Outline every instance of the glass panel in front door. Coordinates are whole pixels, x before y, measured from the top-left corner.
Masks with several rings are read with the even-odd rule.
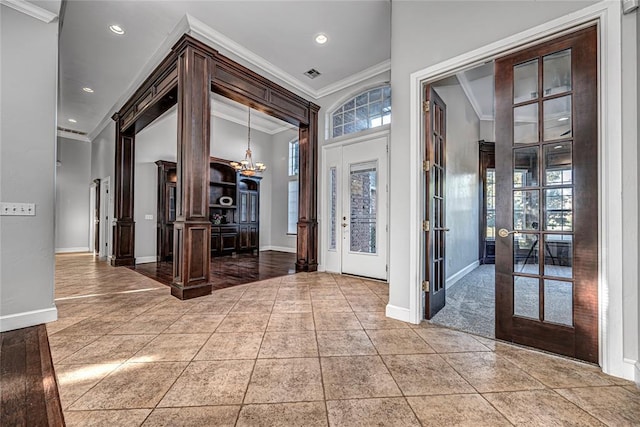
[[[377,216],[377,166],[375,162],[366,162],[368,163],[350,164],[350,206],[349,210],[350,214],[350,252],[375,254],[377,252],[376,248]]]
[[[572,153],[573,137],[571,67],[571,48],[537,58],[514,66],[513,135],[513,170],[512,175],[513,229],[516,233],[513,238],[513,315],[541,322],[573,326],[573,170]],[[537,87],[542,81],[542,91]]]

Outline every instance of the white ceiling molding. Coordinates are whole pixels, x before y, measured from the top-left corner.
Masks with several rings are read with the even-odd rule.
[[[91,141],[88,136],[84,135],[82,135],[71,132],[61,130],[57,130],[57,136],[59,137],[90,143]]]
[[[140,71],[136,77],[114,105],[95,129],[88,134],[90,140],[94,140],[107,125],[113,121],[111,118],[135,92],[144,81],[148,78],[150,74],[161,62],[168,54],[173,46],[183,35],[189,31],[189,24],[186,14],[176,25],[172,31],[167,36],[156,51],[151,58]]]
[[[47,24],[52,22],[59,16],[52,12],[24,0],[0,0],[0,4],[4,5],[18,11],[37,19]]]
[[[198,39],[215,48],[221,48],[244,60],[277,78],[306,95],[317,99],[317,94],[315,90],[281,69],[262,57],[258,55],[226,36],[220,33],[196,18],[188,14],[186,14],[190,29],[190,35]]]
[[[327,96],[351,86],[352,86],[391,69],[391,60],[389,59],[380,63],[332,84],[326,86],[316,91],[316,99]]]
[[[166,56],[175,44],[185,33],[215,48],[223,49],[255,66],[274,77],[284,82],[314,100],[331,94],[358,83],[390,69],[391,61],[387,60],[321,89],[315,90],[273,64],[224,35],[218,32],[191,15],[185,14],[161,44],[149,61],[143,67],[127,89],[94,130],[88,133],[89,140],[95,139],[105,127],[112,122],[112,117],[134,93],[149,75]],[[276,132],[270,130],[265,132],[272,134],[280,132],[288,127],[284,126]],[[216,116],[233,121],[229,117],[216,114]],[[0,0],[4,3],[6,1],[23,1],[21,0]]]
[[[211,102],[211,115],[240,125],[247,127],[247,112],[246,108],[239,108],[235,105],[221,100],[215,100]],[[263,114],[253,109],[251,123],[251,128],[270,135],[274,135],[288,129],[295,129],[294,126]]]
[[[480,121],[481,120],[494,120],[491,116],[483,114],[482,110],[479,103],[474,94],[472,89],[471,89],[469,80],[468,80],[464,71],[456,73],[456,76],[461,86],[463,91],[468,99],[474,110]]]

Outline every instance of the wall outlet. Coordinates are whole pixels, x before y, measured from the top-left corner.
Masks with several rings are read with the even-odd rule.
[[[149,214],[146,214],[145,216],[145,220],[153,220],[153,215]]]
[[[0,216],[35,216],[36,214],[35,203],[20,203],[2,202],[0,205]]]

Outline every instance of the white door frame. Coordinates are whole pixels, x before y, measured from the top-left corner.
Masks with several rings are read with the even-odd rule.
[[[90,201],[89,212],[89,252],[95,254],[95,212],[96,196],[95,198],[97,184],[95,182],[90,185],[90,192],[89,197]]]
[[[378,130],[360,133],[356,136],[328,144],[322,146],[320,178],[320,198],[323,202],[319,210],[320,216],[319,220],[320,244],[321,249],[320,252],[321,257],[319,267],[319,271],[325,271],[329,248],[329,241],[328,237],[329,229],[329,199],[327,162],[327,151],[333,149],[363,142],[383,137],[386,138],[388,148],[389,144],[390,134],[390,125],[385,125]],[[386,221],[385,228],[387,235],[387,241],[385,246],[386,254],[386,265],[389,266],[389,220],[390,216],[388,199],[385,207],[387,220]],[[386,159],[387,165],[387,179],[389,182],[389,150],[387,149]],[[342,241],[341,234],[341,230],[336,230],[340,235],[338,241]],[[340,257],[340,272],[342,272],[342,257]],[[338,174],[337,179],[340,184],[342,177]],[[342,199],[340,194],[338,206],[340,206]],[[389,271],[387,271],[387,281],[389,276]],[[389,184],[387,181],[387,187],[388,192]]]
[[[419,323],[422,318],[422,293],[420,284],[423,265],[421,228],[423,192],[421,175],[422,159],[422,140],[421,117],[422,85],[428,81],[434,81],[463,69],[467,69],[508,53],[576,29],[597,22],[599,30],[599,188],[599,285],[599,333],[600,363],[604,372],[630,379],[634,379],[634,365],[637,361],[624,359],[623,300],[623,243],[622,192],[622,98],[621,3],[616,1],[604,1],[541,25],[411,74],[410,79],[411,94],[410,117],[410,182],[410,239],[409,243],[410,293],[409,320],[413,323]]]

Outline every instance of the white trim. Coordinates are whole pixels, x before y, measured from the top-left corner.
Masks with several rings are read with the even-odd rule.
[[[320,89],[316,90],[281,69],[267,60],[210,27],[201,21],[187,13],[176,25],[160,45],[148,62],[144,65],[128,87],[94,130],[88,133],[88,140],[93,141],[112,120],[111,118],[134,93],[138,88],[148,77],[155,67],[163,60],[183,34],[187,33],[195,38],[248,62],[254,66],[287,84],[305,95],[315,99],[326,96],[363,81],[383,72],[390,70],[391,63],[390,59],[382,62]],[[4,3],[8,1],[23,1],[21,0],[0,0]]]
[[[640,387],[640,361],[635,363],[635,382],[638,387]]]
[[[4,332],[8,331],[56,321],[58,318],[57,308],[54,306],[50,308],[25,312],[8,315],[4,316],[0,316],[0,332]]]
[[[193,16],[186,14],[189,27],[189,34],[211,46],[220,49],[226,50],[231,54],[244,60],[277,78],[294,88],[308,96],[316,98],[316,91],[273,64],[272,63],[207,25]]]
[[[494,120],[494,116],[483,114],[482,109],[470,86],[470,83],[466,76],[465,71],[461,71],[455,74],[466,96],[473,108],[480,121],[481,120]]]
[[[156,263],[157,261],[157,257],[155,256],[147,256],[143,257],[136,257],[135,260],[136,265],[139,264],[152,263]]]
[[[189,24],[186,14],[176,25],[163,41],[158,48],[132,81],[113,106],[109,110],[101,122],[96,127],[93,131],[88,133],[88,137],[92,142],[102,131],[106,126],[113,122],[112,117],[134,93],[168,54],[173,46],[189,29]]]
[[[259,251],[274,251],[290,253],[297,253],[296,249],[295,247],[275,246],[271,245],[267,245],[267,246],[260,247]]]
[[[480,263],[478,259],[460,270],[446,279],[445,289],[448,289],[456,283],[463,277],[475,269],[479,267]]]
[[[211,115],[227,121],[231,122],[247,127],[247,121],[228,113],[219,111],[214,111],[212,108]],[[289,129],[293,128],[289,126],[281,126],[275,129],[271,129],[257,124],[256,125],[253,119],[251,125],[252,130],[257,130],[266,134],[270,135],[274,135]]]
[[[599,319],[600,363],[605,373],[630,379],[633,375],[633,367],[622,361],[623,348],[622,265],[623,254],[622,241],[622,160],[621,3],[616,1],[603,1],[578,11],[418,71],[410,74],[410,177],[409,181],[410,217],[409,265],[410,279],[410,297],[409,306],[411,321],[417,323],[422,316],[421,272],[422,268],[421,221],[422,214],[421,173],[422,150],[421,137],[421,111],[420,106],[423,81],[432,81],[463,69],[478,65],[508,52],[559,34],[596,21],[599,25],[599,67],[600,89],[599,110],[600,114],[599,163],[600,168],[599,242],[598,246],[600,271],[599,280]]]
[[[0,0],[0,4],[4,5],[13,9],[20,12],[37,19],[47,24],[53,22],[58,16],[56,13],[52,12],[27,1],[23,0]]]
[[[391,60],[389,59],[348,77],[326,86],[316,91],[315,96],[316,99],[327,96],[344,89],[359,83],[391,69]]]
[[[57,137],[60,137],[68,139],[77,140],[83,142],[88,142],[90,143],[91,141],[88,136],[84,135],[80,135],[72,132],[57,130]]]
[[[391,304],[387,304],[385,312],[386,317],[392,318],[398,320],[406,322],[417,324],[421,322],[413,322],[410,310],[406,308],[397,306]]]
[[[89,247],[71,247],[67,248],[55,248],[55,253],[88,253],[89,251]]]

